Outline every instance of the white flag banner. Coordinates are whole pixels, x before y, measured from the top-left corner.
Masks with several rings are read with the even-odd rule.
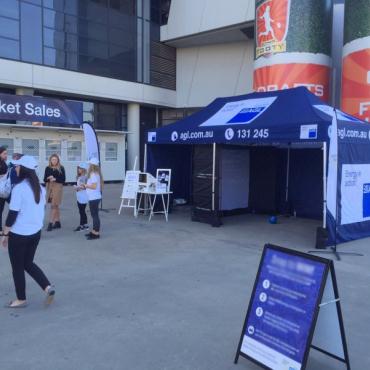
[[[330,212],[334,219],[336,219],[337,201],[337,192],[338,160],[338,134],[337,119],[335,109],[333,109],[332,121],[331,130],[329,152],[328,168],[327,187],[327,208],[329,212]]]
[[[93,128],[90,124],[86,123],[83,123],[83,128],[85,141],[86,153],[86,159],[87,161],[91,159],[92,158],[100,159],[99,153],[99,149],[98,140],[95,132]]]

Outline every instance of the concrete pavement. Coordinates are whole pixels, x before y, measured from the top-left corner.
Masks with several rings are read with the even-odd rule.
[[[71,232],[78,222],[78,213],[71,187],[66,188],[62,212],[62,229],[43,234],[36,260],[56,286],[57,294],[54,305],[46,309],[42,306],[43,294],[31,279],[26,279],[29,307],[23,310],[11,311],[1,307],[14,296],[14,289],[6,250],[0,251],[0,370],[7,370],[109,370],[228,370],[259,369],[242,358],[237,366],[232,363],[234,357],[263,245],[268,242],[305,251],[313,247],[316,222],[308,220],[281,219],[279,225],[270,225],[264,216],[236,216],[225,219],[225,226],[216,229],[204,224],[192,223],[187,208],[177,208],[170,216],[170,221],[166,224],[161,216],[156,216],[150,224],[144,216],[134,219],[131,211],[125,210],[121,217],[117,215],[121,185],[106,185],[104,208],[116,208],[108,213],[102,212],[102,238],[97,241],[86,241],[82,233]],[[342,249],[365,253],[365,257],[344,257],[343,261],[335,263],[352,366],[353,370],[370,369],[370,311],[369,307],[370,266],[369,239],[343,244]],[[343,365],[312,350],[307,370],[330,370],[345,369]]]

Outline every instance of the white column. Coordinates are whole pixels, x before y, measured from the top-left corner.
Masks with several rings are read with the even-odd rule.
[[[135,162],[135,158],[137,157],[137,165],[136,169],[139,169],[140,157],[140,105],[136,103],[129,103],[128,106],[127,116],[128,124],[128,137],[127,141],[128,147],[128,166],[127,170],[132,170]]]

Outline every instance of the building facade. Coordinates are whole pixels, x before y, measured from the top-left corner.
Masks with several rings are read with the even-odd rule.
[[[244,94],[252,91],[253,84],[255,0],[249,0],[125,0],[0,0],[0,93],[15,94],[25,94],[81,101],[84,108],[84,120],[92,123],[97,132],[101,146],[102,165],[106,180],[122,180],[126,169],[132,169],[136,160],[142,169],[143,163],[143,151],[145,134],[148,129],[171,123],[192,113],[205,106],[217,97]],[[58,152],[67,168],[68,181],[73,181],[77,162],[84,159],[84,146],[82,134],[79,130],[42,126],[36,122],[14,122],[0,121],[0,144],[8,145],[10,150],[33,154],[46,164],[46,157],[52,152]]]
[[[173,48],[160,43],[161,1],[153,0],[0,0],[0,93],[30,95],[81,101],[84,108],[84,120],[92,123],[97,132],[101,146],[102,167],[107,180],[123,180],[125,166],[132,166],[136,157],[140,155],[140,119],[151,120],[150,125],[156,125],[158,107],[175,106],[176,70],[176,52]],[[67,180],[74,181],[76,163],[84,159],[84,146],[82,133],[73,129],[49,127],[39,122],[0,121],[0,145],[7,145],[10,152],[18,151],[34,155],[40,159],[41,169],[46,162],[46,157],[53,152],[58,153],[67,169]]]

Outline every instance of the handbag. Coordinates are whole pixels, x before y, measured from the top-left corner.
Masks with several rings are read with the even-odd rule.
[[[11,190],[12,188],[9,174],[9,170],[8,173],[0,178],[0,198],[8,199],[11,193]]]

